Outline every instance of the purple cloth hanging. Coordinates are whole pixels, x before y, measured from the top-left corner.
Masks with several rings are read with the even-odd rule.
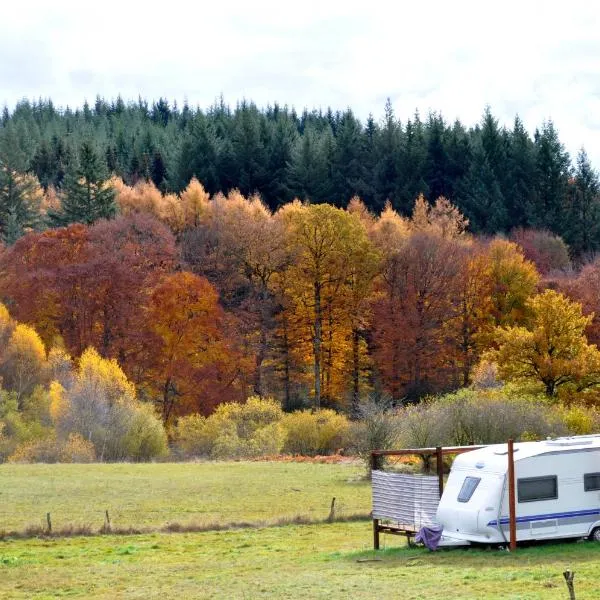
[[[416,535],[415,538],[415,542],[419,543],[423,543],[430,551],[435,551],[437,548],[442,537],[443,527],[422,527]]]

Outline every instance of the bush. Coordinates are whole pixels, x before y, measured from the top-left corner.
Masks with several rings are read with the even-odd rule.
[[[510,438],[517,440],[526,439],[530,440],[566,434],[569,430],[560,415],[557,408],[537,396],[520,395],[512,388],[507,386],[496,390],[478,390],[466,389],[424,402],[417,406],[408,407],[400,411],[401,431],[400,439],[403,446],[413,447],[499,443],[505,442]]]
[[[65,442],[52,437],[41,440],[29,442],[19,445],[12,455],[7,460],[12,463],[55,463],[59,462],[66,463],[89,463],[94,461],[96,457],[94,449],[94,445],[77,434],[71,434]]]
[[[311,455],[322,454],[331,454],[347,445],[349,441],[350,424],[346,417],[328,408],[314,413],[308,410],[295,412],[285,415],[282,422],[285,433],[284,451],[293,454]]]
[[[135,388],[115,361],[102,358],[94,349],[88,348],[80,358],[79,367],[68,387],[64,388],[57,382],[52,382],[49,391],[49,414],[55,422],[59,437],[65,438],[71,433],[77,433],[94,444],[96,455],[100,461],[147,460],[165,455],[168,451],[166,435],[162,423],[149,405],[143,404],[137,399]]]
[[[211,433],[207,425],[207,418],[198,414],[191,415],[179,418],[174,433],[174,443],[176,448],[184,456],[190,457],[195,456],[202,456],[206,457],[210,456],[216,438]]]
[[[371,470],[371,451],[376,450],[385,450],[397,447],[400,431],[398,418],[391,409],[388,401],[377,402],[370,399],[359,405],[358,412],[359,420],[353,423],[351,428],[352,446],[353,450],[365,463],[368,474]]]
[[[180,418],[175,429],[175,446],[185,456],[200,456],[217,459],[248,458],[279,453],[283,446],[285,435],[280,423],[283,416],[280,406],[274,400],[251,397],[244,404],[226,403],[219,406],[214,413],[207,418],[197,415]]]

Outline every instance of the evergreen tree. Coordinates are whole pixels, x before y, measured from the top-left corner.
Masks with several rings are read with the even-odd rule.
[[[383,125],[376,135],[376,164],[374,170],[375,202],[375,209],[382,210],[386,201],[393,199],[399,186],[400,147],[401,143],[401,128],[395,117],[390,98],[386,101]]]
[[[575,175],[569,187],[568,202],[566,209],[566,229],[564,235],[565,239],[569,245],[573,254],[579,255],[600,249],[600,182],[597,172],[592,168],[585,150],[582,148],[578,154]]]
[[[500,231],[506,231],[508,227],[504,198],[500,186],[482,144],[477,144],[473,150],[471,166],[467,174],[460,183],[461,209],[469,219],[470,227],[474,232],[494,233]]]
[[[536,178],[537,193],[535,199],[535,204],[530,208],[529,221],[535,228],[546,228],[560,235],[564,225],[562,212],[565,206],[568,182],[570,171],[570,161],[569,156],[559,139],[554,124],[550,121],[543,125],[541,133],[537,131],[535,136]]]
[[[443,118],[439,115],[433,113],[429,115],[427,127],[427,158],[425,166],[425,178],[431,199],[434,200],[441,196],[451,198],[453,194],[452,183],[449,171],[450,166],[448,153],[446,147],[446,127]]]
[[[511,134],[507,152],[506,183],[504,188],[508,220],[512,228],[527,227],[533,225],[529,222],[529,218],[536,204],[536,168],[533,143],[526,131],[522,122],[517,115]]]
[[[406,128],[400,155],[401,159],[400,181],[400,187],[397,193],[399,210],[406,215],[411,213],[416,198],[421,194],[426,196],[430,193],[425,180],[425,167],[427,159],[427,150],[423,124],[417,111],[413,121],[408,120]]]
[[[70,168],[66,176],[64,185],[61,191],[61,209],[57,211],[50,211],[49,215],[53,223],[60,226],[78,222],[79,223],[90,224],[100,219],[108,219],[114,216],[116,212],[116,206],[114,201],[115,193],[113,189],[107,185],[104,168],[98,155],[90,142],[85,140],[80,147],[78,165]]]
[[[333,187],[336,200],[335,204],[339,206],[345,206],[352,197],[357,195],[363,198],[372,196],[372,190],[368,182],[368,174],[365,167],[365,154],[363,146],[363,138],[360,123],[349,109],[342,116],[338,126],[336,141],[336,149],[333,166]]]
[[[40,213],[40,205],[42,197],[42,191],[36,178],[25,173],[26,158],[15,137],[15,131],[10,126],[2,131],[0,138],[0,237],[5,244],[13,244],[26,230],[37,229],[43,224]]]

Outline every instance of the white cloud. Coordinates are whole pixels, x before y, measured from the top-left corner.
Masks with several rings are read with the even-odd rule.
[[[351,106],[362,119],[370,113],[381,117],[386,96],[391,96],[397,115],[404,120],[418,108],[423,115],[430,110],[441,111],[449,121],[460,118],[468,126],[478,121],[487,103],[501,122],[510,125],[518,112],[531,130],[551,117],[571,154],[584,144],[595,163],[600,168],[600,141],[595,134],[600,126],[600,86],[596,77],[600,69],[599,8],[585,0],[572,0],[569,5],[510,0],[498,5],[473,1],[388,2],[376,0],[367,3],[311,0],[300,3],[223,1],[219,3],[190,3],[186,0],[143,2],[108,0],[99,4],[72,0],[36,0],[4,6],[0,29],[0,100],[11,106],[21,97],[52,97],[57,105],[80,105],[86,97],[91,102],[97,94],[112,98],[119,94],[128,99],[166,97],[207,107],[222,93],[231,104],[245,97],[263,105],[276,101],[301,108],[332,106],[335,110]]]

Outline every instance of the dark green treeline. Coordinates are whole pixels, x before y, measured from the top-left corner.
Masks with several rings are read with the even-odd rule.
[[[389,200],[402,214],[408,214],[419,192],[432,200],[442,195],[452,200],[469,219],[474,233],[506,232],[517,227],[548,229],[565,238],[574,256],[600,250],[600,207],[598,178],[583,150],[572,162],[551,122],[541,124],[532,138],[518,116],[510,129],[502,127],[487,108],[478,124],[469,128],[459,122],[447,123],[440,114],[397,118],[388,100],[381,118],[359,121],[350,109],[344,112],[297,111],[276,105],[261,109],[246,101],[232,109],[221,100],[206,110],[171,104],[163,99],[151,104],[143,100],[126,104],[121,98],[111,102],[98,98],[93,106],[60,110],[50,101],[21,101],[12,113],[5,108],[0,121],[0,164],[16,163],[37,176],[43,186],[61,188],[73,184],[68,174],[79,170],[79,156],[92,145],[106,173],[115,173],[131,184],[143,178],[153,181],[162,191],[180,191],[195,175],[211,193],[237,188],[246,196],[257,191],[272,209],[296,197],[343,206],[356,194],[376,213]]]

